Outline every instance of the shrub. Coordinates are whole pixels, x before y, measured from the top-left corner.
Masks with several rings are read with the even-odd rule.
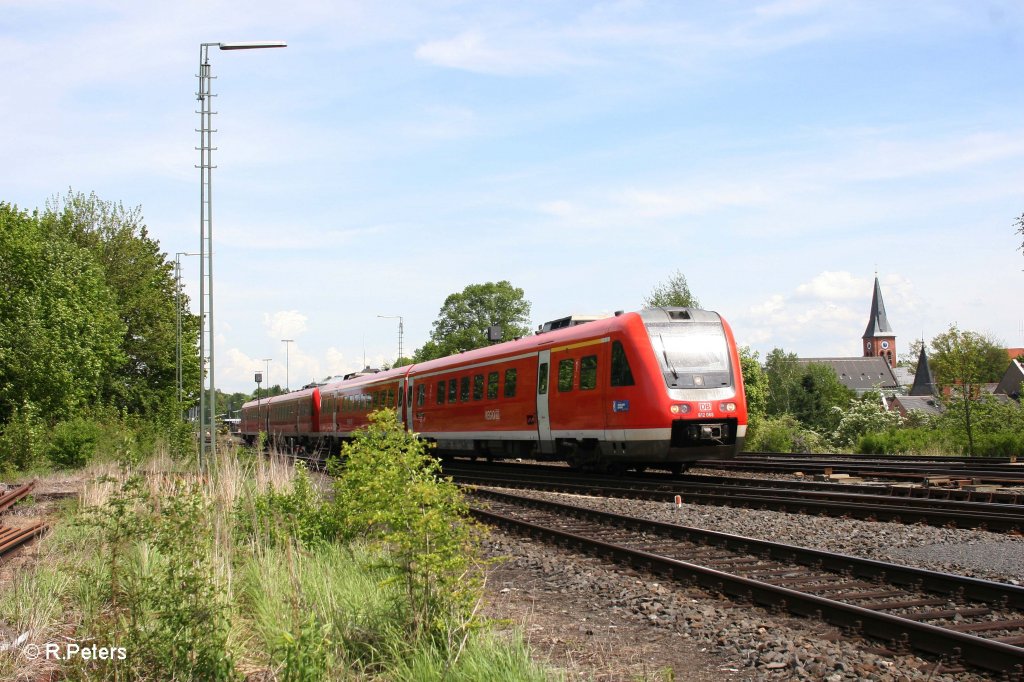
[[[758,452],[798,453],[815,452],[828,452],[826,440],[817,433],[805,428],[793,415],[785,414],[777,417],[766,417],[758,421],[755,429],[750,432],[744,446],[745,451]]]
[[[46,448],[46,457],[54,467],[64,469],[80,468],[86,465],[95,456],[98,444],[102,436],[101,426],[90,420],[82,417],[77,417],[71,420],[60,422],[51,430],[49,443]]]
[[[13,415],[0,434],[0,473],[12,470],[27,470],[37,465],[43,457],[45,441],[45,425],[39,417],[37,408],[30,403],[26,403],[15,409]]]
[[[458,488],[449,480],[439,479],[440,463],[427,452],[428,445],[406,430],[392,410],[381,410],[370,415],[370,424],[341,449],[344,464],[334,468],[340,475],[334,486],[335,496],[334,504],[345,538],[364,537],[386,549],[395,581],[404,586],[409,608],[409,627],[414,635],[441,635],[441,639],[471,620],[472,608],[479,596],[480,582],[473,563],[477,554],[472,524]]]

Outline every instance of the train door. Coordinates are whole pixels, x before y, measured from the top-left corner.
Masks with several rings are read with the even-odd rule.
[[[414,392],[413,387],[414,381],[411,376],[406,379],[405,398],[405,422],[406,428],[410,431],[415,431],[414,426],[414,421],[413,398]]]
[[[538,360],[538,365],[536,395],[537,399],[536,412],[536,420],[538,432],[538,452],[543,453],[554,453],[554,446],[551,431],[548,396],[549,390],[550,358],[550,350],[539,351]]]

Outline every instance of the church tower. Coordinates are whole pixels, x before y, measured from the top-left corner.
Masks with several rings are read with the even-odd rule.
[[[888,321],[881,292],[879,281],[876,274],[869,321],[863,337],[863,357],[870,357],[876,356],[885,358],[891,367],[895,367],[897,359],[895,344],[895,335]]]

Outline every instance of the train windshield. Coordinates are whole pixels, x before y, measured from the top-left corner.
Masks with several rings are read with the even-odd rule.
[[[724,331],[720,323],[689,321],[684,323],[648,323],[647,327],[654,351],[658,359],[667,384],[671,388],[717,388],[731,385],[731,370],[728,346]]]

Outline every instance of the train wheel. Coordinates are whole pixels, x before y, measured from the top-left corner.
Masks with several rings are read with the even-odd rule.
[[[676,462],[670,464],[669,469],[670,473],[675,477],[680,477],[686,469],[686,465],[684,463]]]

